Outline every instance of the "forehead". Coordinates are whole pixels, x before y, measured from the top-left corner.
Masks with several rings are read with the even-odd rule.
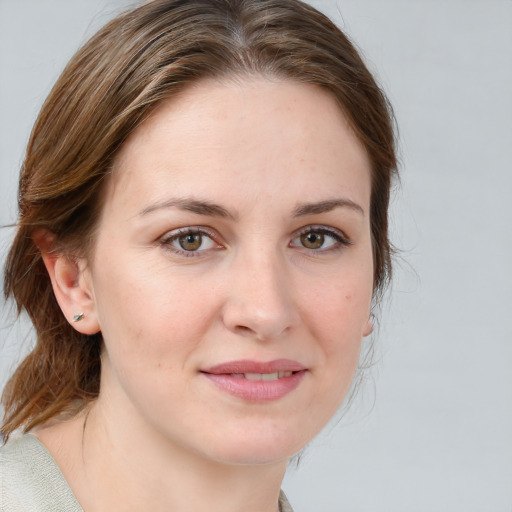
[[[369,161],[365,150],[351,129],[342,112],[332,95],[315,85],[260,78],[224,82],[205,80],[192,85],[176,97],[163,101],[146,121],[133,132],[122,148],[116,159],[107,197],[107,204],[116,195],[129,193],[141,199],[163,200],[170,192],[188,195],[193,193],[212,194],[222,184],[240,197],[256,191],[280,193],[293,189],[309,188],[309,193],[328,194],[335,183],[360,196],[369,191]],[[365,197],[356,197],[360,202],[367,201]]]

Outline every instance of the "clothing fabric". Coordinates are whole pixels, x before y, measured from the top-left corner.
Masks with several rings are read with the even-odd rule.
[[[53,458],[39,440],[34,435],[26,435],[20,438],[10,441],[0,449],[0,512],[84,512],[72,492]]]
[[[0,448],[0,512],[84,512],[71,490],[55,461],[45,447],[35,436],[28,434],[16,439],[11,440],[5,445]],[[281,490],[279,501],[279,512],[294,512]]]

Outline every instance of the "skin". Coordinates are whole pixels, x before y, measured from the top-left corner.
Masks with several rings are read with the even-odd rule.
[[[341,405],[356,370],[362,338],[372,330],[369,322],[373,272],[369,211],[371,164],[332,96],[316,86],[261,78],[246,78],[227,82],[203,81],[185,90],[180,97],[164,102],[122,147],[105,191],[105,200],[92,258],[76,262],[50,252],[52,234],[44,233],[37,236],[61,308],[70,321],[77,312],[84,312],[84,319],[72,325],[85,334],[101,331],[104,339],[100,396],[84,415],[37,430],[36,434],[53,454],[84,510],[275,511],[280,485],[288,460],[318,433]],[[216,364],[243,359],[266,361],[284,358],[300,362],[307,370],[298,387],[278,400],[255,403],[232,396],[211,383],[201,371]],[[184,251],[175,230],[193,228],[204,231],[198,250]],[[184,199],[218,204],[226,213],[185,210]],[[321,246],[305,247],[303,234]],[[303,205],[320,204],[315,210]]]

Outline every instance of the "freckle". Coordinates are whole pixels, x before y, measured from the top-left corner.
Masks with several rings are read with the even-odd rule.
[[[346,295],[345,298],[346,300],[350,300],[351,298],[351,296],[350,295]]]

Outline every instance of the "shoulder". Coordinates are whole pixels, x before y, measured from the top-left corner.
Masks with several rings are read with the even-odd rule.
[[[31,510],[59,512],[83,512],[54,460],[39,440],[34,435],[25,435],[17,439],[11,440],[5,445],[0,448],[0,512],[14,512]]]
[[[293,510],[286,497],[285,493],[281,490],[279,498],[279,512],[293,512]]]

